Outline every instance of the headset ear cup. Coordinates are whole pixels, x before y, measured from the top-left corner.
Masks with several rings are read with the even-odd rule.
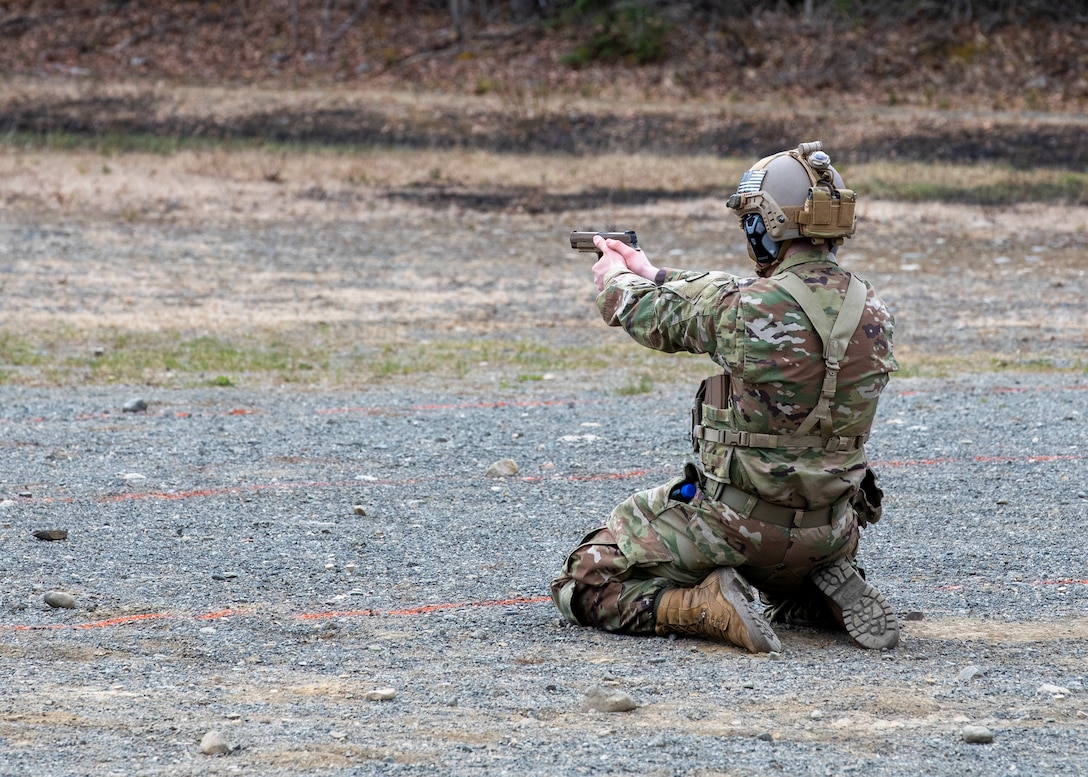
[[[769,264],[777,260],[780,246],[777,242],[773,241],[768,233],[762,216],[757,213],[749,213],[743,217],[742,223],[749,249],[750,256],[759,264]]]

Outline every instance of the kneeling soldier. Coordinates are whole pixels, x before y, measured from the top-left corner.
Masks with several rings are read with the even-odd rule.
[[[879,518],[881,495],[864,449],[880,395],[896,365],[892,352],[893,317],[871,286],[838,265],[837,248],[855,231],[855,193],[847,188],[818,141],[764,158],[746,172],[727,205],[738,213],[758,277],[742,278],[724,272],[659,269],[638,249],[619,240],[594,239],[602,255],[593,268],[599,309],[608,325],[623,327],[634,340],[656,351],[706,353],[724,372],[700,385],[693,414],[694,459],[679,478],[632,496],[614,509],[605,526],[589,534],[569,557],[550,591],[559,610],[572,623],[628,634],[688,634],[728,643],[756,653],[781,650],[772,622],[839,626],[862,648],[891,648],[898,643],[898,624],[888,604],[854,564],[861,527]]]

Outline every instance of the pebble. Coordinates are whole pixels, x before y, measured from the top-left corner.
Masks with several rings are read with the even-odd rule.
[[[582,704],[582,711],[623,712],[635,710],[637,705],[630,695],[621,691],[611,691],[599,686],[593,686],[587,691]]]
[[[507,477],[517,475],[520,469],[517,463],[510,459],[506,458],[495,461],[486,468],[485,477],[494,478]]]
[[[233,748],[218,730],[210,730],[204,734],[200,742],[200,749],[203,754],[208,755],[225,755],[231,752]]]
[[[396,690],[391,688],[381,688],[367,691],[363,698],[369,701],[387,701],[395,699],[396,695]]]
[[[989,729],[983,726],[972,726],[965,726],[961,731],[961,737],[965,743],[974,744],[988,744],[993,742],[994,736],[993,732]]]
[[[146,401],[142,398],[135,398],[124,404],[122,408],[123,412],[131,413],[147,411],[148,406]]]
[[[956,680],[959,682],[968,682],[984,674],[978,666],[974,665],[968,665],[957,674]]]
[[[45,602],[50,608],[75,609],[77,605],[73,595],[60,591],[49,591],[43,597]]]
[[[353,507],[353,511],[355,515],[362,516],[366,516],[366,510],[364,506],[360,504],[358,504]]]
[[[1038,693],[1064,697],[1070,693],[1069,689],[1059,686],[1051,684],[1042,684],[1037,690]]]
[[[33,536],[40,540],[49,541],[67,540],[68,534],[67,530],[59,529],[50,529],[48,530],[42,529],[32,531]]]

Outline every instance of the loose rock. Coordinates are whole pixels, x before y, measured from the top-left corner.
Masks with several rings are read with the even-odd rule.
[[[1071,692],[1067,688],[1051,684],[1044,684],[1039,687],[1037,692],[1041,694],[1047,694],[1057,696],[1066,696]]]
[[[520,469],[516,462],[510,459],[500,459],[489,466],[484,475],[489,478],[494,478],[507,477],[517,475]]]
[[[123,405],[123,412],[132,413],[146,411],[148,406],[146,401],[142,398],[134,398]]]
[[[225,755],[230,753],[233,749],[218,730],[212,730],[205,733],[200,742],[200,749],[203,754],[208,755]]]
[[[961,732],[961,737],[965,743],[974,744],[988,744],[993,742],[994,737],[994,733],[984,726],[965,726]]]
[[[978,666],[974,665],[968,665],[961,670],[957,675],[956,680],[960,682],[968,682],[984,674]]]
[[[59,591],[49,591],[43,597],[45,602],[50,608],[75,609],[77,605],[73,596],[65,592]]]
[[[583,701],[582,711],[623,712],[635,710],[637,705],[630,695],[621,691],[610,691],[599,686],[593,686],[587,692]]]
[[[50,529],[48,530],[42,529],[32,531],[33,536],[39,540],[48,541],[53,541],[66,540],[68,536],[68,531],[61,529]]]
[[[396,690],[391,688],[384,688],[380,689],[375,689],[367,692],[364,697],[367,701],[387,701],[395,699],[396,695]]]

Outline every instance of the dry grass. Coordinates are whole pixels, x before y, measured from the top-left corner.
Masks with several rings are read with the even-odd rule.
[[[0,146],[0,200],[16,209],[27,204],[58,212],[129,212],[129,217],[156,204],[181,205],[200,212],[203,204],[230,198],[238,203],[227,211],[254,210],[252,201],[296,199],[298,194],[321,189],[328,197],[348,191],[362,200],[380,195],[382,190],[422,187],[458,187],[485,192],[505,188],[534,188],[550,194],[570,194],[593,190],[651,189],[662,191],[731,191],[748,162],[704,156],[606,155],[583,157],[572,155],[513,155],[476,151],[336,150],[236,149],[182,150],[167,155],[147,153],[105,154],[88,150],[54,151]],[[939,165],[885,162],[842,166],[850,184],[863,193],[863,208],[879,200],[935,204],[940,210],[956,213],[955,204],[982,205],[1082,204],[1088,200],[1088,175],[1053,169],[1020,170],[1000,165]],[[1084,218],[1054,222],[1057,230],[1085,230]],[[223,212],[218,204],[210,212]]]

